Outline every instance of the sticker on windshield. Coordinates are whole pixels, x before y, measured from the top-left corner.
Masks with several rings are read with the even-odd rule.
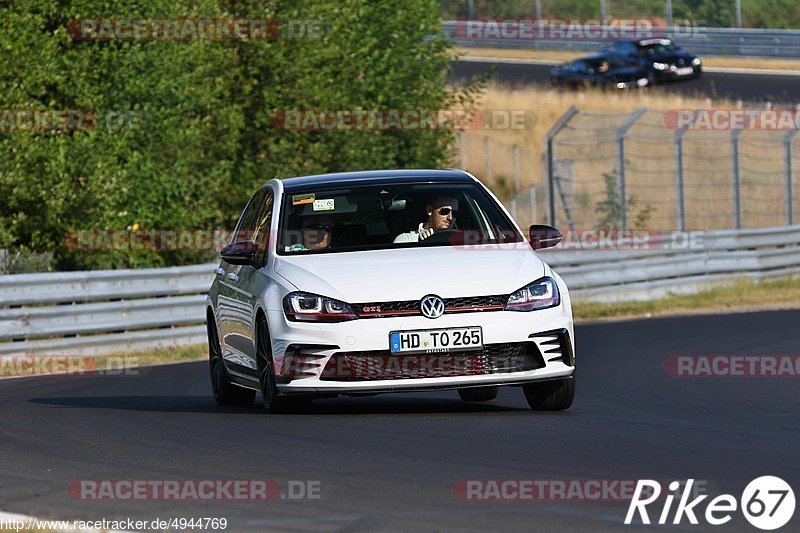
[[[335,201],[332,197],[331,199],[318,199],[313,201],[313,211],[329,211],[335,209]]]
[[[309,193],[307,194],[292,195],[292,205],[298,205],[309,204],[315,201],[315,193]]]

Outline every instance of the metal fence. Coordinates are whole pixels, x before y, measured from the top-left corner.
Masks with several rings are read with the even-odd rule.
[[[799,220],[798,175],[800,168],[797,129],[781,130],[715,130],[672,127],[672,112],[641,108],[631,113],[586,113],[572,107],[548,134],[546,146],[548,193],[548,220],[555,225],[575,229],[603,227],[691,230],[730,228],[736,229],[790,225]]]
[[[205,295],[212,282],[214,263],[183,267],[131,270],[10,275],[0,277],[0,355],[41,353],[71,355],[144,349],[205,343]],[[755,280],[800,272],[800,225],[739,231],[729,230],[703,232],[691,239],[695,246],[679,247],[654,242],[629,250],[573,250],[556,248],[540,252],[547,262],[561,274],[569,286],[574,301],[646,300],[672,293],[691,293],[742,277]]]
[[[0,274],[17,274],[43,272],[50,271],[53,258],[53,252],[35,253],[9,253],[9,251],[4,249],[0,249]]]
[[[774,30],[696,27],[657,28],[652,36],[672,38],[682,46],[695,53],[705,55],[765,57],[800,58],[800,30]],[[515,35],[511,38],[504,38],[500,33],[496,36],[490,32],[483,32],[477,37],[468,33],[467,21],[447,21],[442,31],[452,38],[457,46],[475,47],[520,48],[590,52],[599,50],[608,45],[613,38],[604,40],[582,38],[578,39],[558,38],[521,38]],[[596,34],[616,35],[620,28],[598,26],[594,29]],[[530,21],[524,21],[533,27],[534,21]]]
[[[534,168],[541,169],[543,164],[542,154],[524,148],[518,145],[501,142],[488,136],[470,135],[459,132],[457,139],[456,154],[453,164],[472,173],[491,189],[504,203],[516,220],[523,226],[546,222],[547,204],[547,195],[542,194],[541,185],[528,186],[532,175],[542,176],[540,172],[533,172]]]

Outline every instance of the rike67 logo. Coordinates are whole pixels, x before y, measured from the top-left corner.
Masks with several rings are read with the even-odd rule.
[[[790,485],[780,478],[772,476],[762,476],[750,482],[744,490],[739,501],[730,494],[721,494],[708,501],[702,514],[698,508],[709,495],[699,495],[690,501],[694,479],[689,479],[681,491],[682,483],[675,481],[669,484],[669,492],[663,500],[663,506],[656,523],[663,525],[669,523],[673,503],[677,496],[678,501],[671,523],[675,525],[679,525],[684,517],[693,525],[700,524],[696,515],[700,514],[709,525],[723,525],[731,520],[738,507],[748,522],[757,528],[763,530],[776,530],[789,522],[794,514],[795,506],[795,495]],[[661,484],[654,480],[639,480],[625,519],[625,524],[630,524],[637,513],[643,524],[651,524],[647,506],[661,500]]]

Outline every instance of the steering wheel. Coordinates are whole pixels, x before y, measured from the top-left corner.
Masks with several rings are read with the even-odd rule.
[[[461,230],[449,228],[447,229],[443,229],[435,232],[429,237],[419,242],[425,244],[442,244],[449,243],[454,235]]]

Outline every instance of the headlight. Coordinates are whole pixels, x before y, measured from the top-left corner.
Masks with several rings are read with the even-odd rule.
[[[318,322],[339,322],[358,318],[348,303],[312,294],[299,292],[294,292],[287,295],[284,299],[284,309],[287,319],[291,321]]]
[[[694,66],[698,66],[701,64],[701,60],[698,58],[694,58],[692,61],[692,65]]]
[[[653,63],[653,68],[657,70],[666,70],[668,67],[668,65],[664,63],[656,62]]]
[[[556,283],[552,278],[544,277],[529,285],[516,291],[510,295],[506,305],[505,310],[512,311],[529,311],[543,309],[558,306],[560,302],[560,295]]]

